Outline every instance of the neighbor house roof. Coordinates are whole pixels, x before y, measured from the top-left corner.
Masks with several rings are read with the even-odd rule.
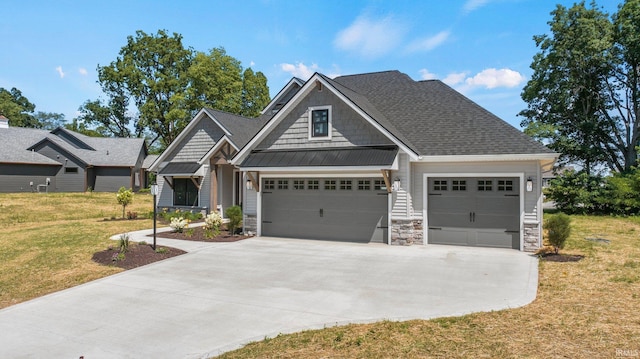
[[[551,150],[475,103],[439,80],[414,81],[409,76],[398,71],[381,72],[343,76],[328,81],[336,85],[336,89],[342,93],[403,142],[422,156],[522,154],[554,154]],[[348,92],[345,87],[353,92]]]
[[[121,167],[135,167],[139,158],[141,151],[146,151],[145,139],[139,138],[107,138],[86,136],[60,127],[51,131],[27,128],[12,127],[0,129],[0,140],[6,148],[0,155],[0,162],[11,163],[54,164],[61,164],[59,162],[33,151],[39,144],[48,143],[54,147],[57,147],[86,164],[94,166]]]

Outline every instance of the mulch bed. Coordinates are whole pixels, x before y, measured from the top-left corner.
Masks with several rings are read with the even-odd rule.
[[[541,260],[552,262],[576,262],[581,260],[585,257],[582,255],[560,254],[552,253],[546,253],[540,255]]]
[[[127,269],[131,269],[165,259],[180,255],[187,252],[175,248],[160,246],[156,248],[162,248],[159,253],[153,250],[150,244],[132,244],[122,260],[114,260],[114,256],[118,255],[118,249],[115,245],[114,247],[94,254],[92,259],[99,264]],[[187,228],[183,233],[173,232],[160,232],[156,233],[156,237],[194,241],[213,242],[235,242],[249,237],[237,234],[233,237],[230,232],[225,230],[221,231],[218,236],[211,238],[207,237],[202,226]],[[147,236],[152,238],[153,234]]]
[[[103,265],[119,267],[125,269],[131,269],[165,259],[177,256],[187,252],[177,249],[168,247],[158,246],[159,252],[155,251],[150,244],[131,244],[128,251],[125,254],[124,259],[120,260],[114,260],[114,256],[117,256],[118,252],[118,248],[115,246],[109,249],[95,253],[92,257],[93,261]]]
[[[233,242],[248,238],[250,237],[239,234],[232,236],[230,232],[226,230],[220,231],[219,235],[212,238],[208,238],[205,234],[204,227],[200,226],[196,227],[192,227],[185,229],[182,233],[169,231],[167,232],[159,232],[155,235],[158,237],[174,239],[187,240],[193,241],[216,242]],[[152,233],[150,236],[148,237],[153,237]]]

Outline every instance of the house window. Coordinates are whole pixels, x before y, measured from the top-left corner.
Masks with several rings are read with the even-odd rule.
[[[511,180],[498,180],[498,191],[506,191],[510,192],[513,191],[513,181]]]
[[[174,205],[179,206],[198,206],[198,192],[199,192],[197,187],[191,178],[174,178]]]
[[[452,180],[452,191],[466,191],[466,180]]]
[[[313,107],[309,109],[309,139],[331,139],[331,106],[324,106],[322,107]]]
[[[278,189],[283,190],[287,190],[288,188],[288,180],[278,180]]]
[[[312,190],[318,190],[319,188],[319,180],[308,180],[307,185],[308,186],[307,189]]]
[[[492,180],[478,180],[478,191],[493,191]]]
[[[358,180],[358,190],[370,190],[371,188],[371,181],[369,180]]]
[[[387,189],[384,180],[374,180],[374,190],[385,190]]]
[[[76,167],[65,167],[64,173],[78,173],[78,168]]]
[[[340,190],[351,190],[352,188],[352,180],[340,180]]]
[[[436,191],[447,191],[448,183],[448,181],[446,180],[434,180],[433,183],[433,190]]]
[[[275,180],[264,180],[264,189],[267,190],[273,190],[275,187]]]
[[[293,180],[293,189],[298,190],[304,190],[304,180]]]

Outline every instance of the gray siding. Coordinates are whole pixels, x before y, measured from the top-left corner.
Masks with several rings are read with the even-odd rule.
[[[13,192],[26,192],[37,191],[37,184],[46,184],[46,178],[50,178],[51,182],[50,191],[54,191],[56,186],[56,176],[60,168],[60,166],[25,164],[8,164],[2,163],[0,166],[0,192],[8,193]],[[33,181],[33,188],[31,185]]]
[[[326,90],[321,91],[313,90],[311,94],[304,98],[266,137],[257,147],[261,149],[279,149],[358,146],[390,144],[393,143],[330,91]],[[332,131],[330,140],[315,140],[309,141],[309,130],[308,107],[332,105]]]
[[[99,192],[117,192],[121,186],[129,189],[131,186],[131,169],[126,167],[98,167],[91,170],[95,175],[93,190]]]
[[[192,129],[164,161],[194,162],[199,160],[215,145],[216,141],[222,137],[224,133],[210,118],[206,117],[201,119],[197,125]]]

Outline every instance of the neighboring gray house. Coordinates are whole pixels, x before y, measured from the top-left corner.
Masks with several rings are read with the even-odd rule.
[[[105,138],[89,137],[60,127],[51,131],[27,128],[10,127],[5,123],[0,123],[0,142],[4,145],[0,157],[0,192],[28,192],[32,191],[65,192],[81,192],[89,190],[109,192],[116,191],[122,186],[136,190],[146,185],[146,172],[143,164],[148,154],[145,140],[140,138]]]
[[[361,242],[447,244],[511,248],[530,251],[541,246],[542,220],[541,173],[554,165],[556,154],[438,80],[415,81],[398,70],[329,78],[316,72],[306,83],[295,78],[277,95],[257,119],[248,119],[209,110],[202,110],[180,136],[155,163],[161,189],[159,205],[191,205],[223,209],[232,204],[243,204],[245,231],[255,231],[258,235]]]

